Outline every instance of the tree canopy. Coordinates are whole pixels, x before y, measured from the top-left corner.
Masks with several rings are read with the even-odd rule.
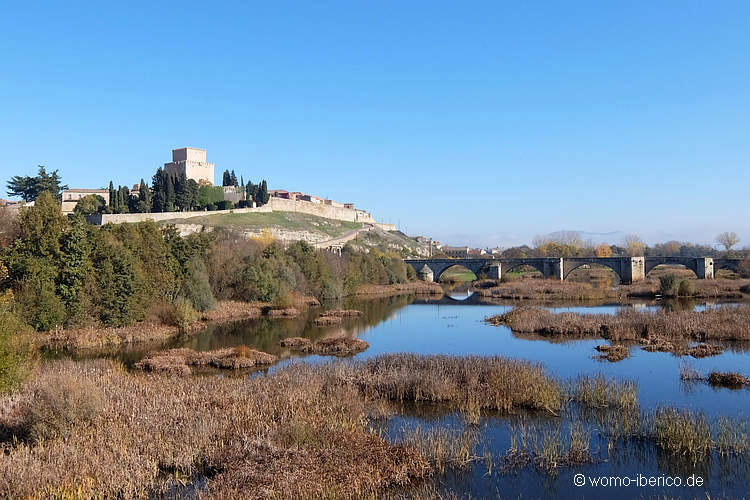
[[[49,192],[60,202],[62,191],[68,189],[67,185],[62,184],[62,180],[57,169],[48,174],[45,166],[39,165],[37,176],[14,176],[7,182],[7,192],[9,196],[16,197],[21,197],[24,201],[29,202],[35,200],[39,194],[46,191]]]

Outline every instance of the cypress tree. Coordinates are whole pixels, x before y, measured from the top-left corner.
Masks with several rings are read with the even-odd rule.
[[[144,213],[150,212],[151,202],[151,198],[149,189],[143,178],[141,178],[139,186],[139,194],[138,211]]]
[[[222,186],[228,186],[232,185],[231,182],[231,176],[228,170],[225,170],[223,174]]]
[[[109,199],[108,206],[112,209],[114,209],[115,199],[115,192],[112,181],[110,181],[109,184]]]
[[[237,187],[238,185],[238,181],[235,173],[234,170],[232,170],[230,176],[230,185],[233,186]]]
[[[175,192],[174,181],[171,175],[166,175],[166,185],[165,198],[166,202],[164,212],[171,212],[175,211],[175,205],[176,197]]]

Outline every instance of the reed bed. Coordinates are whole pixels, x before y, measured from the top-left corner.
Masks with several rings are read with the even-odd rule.
[[[736,372],[723,372],[713,371],[709,373],[708,380],[709,384],[716,386],[731,388],[735,388],[750,387],[750,378]]]
[[[188,375],[192,372],[191,367],[209,367],[223,369],[244,369],[270,365],[279,360],[276,356],[249,348],[241,344],[241,346],[226,348],[210,351],[196,351],[186,348],[173,349],[157,352],[136,363],[135,367],[142,370],[162,372],[181,375]]]
[[[558,414],[563,404],[563,389],[559,382],[547,375],[540,364],[498,357],[397,354],[391,354],[349,364],[347,376],[368,398],[435,403],[447,403],[453,408],[463,412],[476,422],[481,410],[494,410],[506,413],[522,409],[535,410]]]
[[[13,438],[2,444],[5,453],[0,453],[0,489],[10,497],[50,498],[97,497],[145,498],[165,495],[176,482],[205,478],[206,486],[201,496],[221,498],[248,498],[351,497],[368,496],[390,487],[409,486],[432,473],[430,464],[419,452],[407,446],[390,444],[367,429],[368,408],[356,388],[332,382],[326,371],[302,364],[280,370],[271,377],[234,378],[198,377],[168,377],[158,374],[128,373],[118,364],[109,361],[77,362],[64,361],[44,364],[34,381],[13,397],[37,404],[37,388],[49,385],[80,396],[61,399],[75,406],[92,386],[100,392],[100,405],[84,418],[65,419],[69,432],[35,441],[26,439],[21,430],[53,413],[30,414],[23,403],[0,421],[0,428],[7,433],[14,429]],[[72,379],[83,388],[49,382]],[[0,406],[7,404],[3,396]]]
[[[485,411],[520,412],[527,409],[555,423],[545,428],[526,427],[512,439],[515,444],[500,465],[529,463],[552,475],[561,467],[592,461],[589,445],[591,434],[582,421],[565,422],[554,417],[567,411],[566,400],[575,400],[580,407],[608,412],[610,436],[619,439],[640,439],[676,454],[701,459],[711,453],[748,455],[746,420],[721,418],[715,425],[700,414],[667,408],[645,414],[638,409],[635,385],[598,377],[582,377],[569,387],[545,374],[538,364],[498,357],[454,356],[423,356],[396,353],[367,360],[338,361],[319,365],[298,363],[259,377],[171,377],[158,373],[128,372],[115,361],[56,361],[40,365],[33,380],[15,394],[0,397],[0,492],[11,497],[110,497],[139,498],[165,496],[183,482],[205,498],[377,497],[411,488],[434,472],[482,461],[491,473],[493,457],[476,454],[476,426],[460,432],[438,430],[407,435],[398,443],[388,442],[371,428],[371,417],[385,401],[412,401],[442,403],[469,416]]]
[[[608,378],[601,375],[594,376],[579,376],[569,390],[569,399],[589,409],[609,409],[629,411],[638,409],[639,405],[637,385],[631,381],[622,381],[612,378]]]
[[[602,344],[594,348],[602,354],[596,356],[600,359],[606,360],[611,362],[615,362],[623,360],[629,357],[629,350],[626,346],[618,344]]]
[[[493,286],[486,280],[473,288],[481,297],[514,300],[532,300],[549,301],[568,300],[583,301],[618,297],[617,291],[607,287],[595,287],[588,283],[554,280],[532,279],[525,279],[508,282],[498,282]]]
[[[325,326],[330,326],[340,324],[343,322],[343,318],[334,316],[321,316],[313,320],[313,324],[320,327]]]
[[[356,338],[339,336],[321,339],[315,342],[305,338],[297,337],[285,338],[280,341],[281,346],[309,354],[325,355],[346,356],[362,352],[369,348],[369,343],[363,340]]]
[[[750,341],[750,306],[743,305],[736,307],[723,307],[709,308],[703,311],[667,311],[645,312],[623,309],[613,315],[601,314],[557,313],[538,307],[517,307],[505,313],[485,318],[486,322],[493,325],[504,325],[510,327],[513,331],[555,337],[587,338],[602,337],[612,342],[639,341],[647,351],[666,351],[681,355],[700,357],[715,355],[722,352],[722,347],[706,343],[711,340],[716,341],[733,340]],[[690,342],[698,341],[699,345],[691,346]]]

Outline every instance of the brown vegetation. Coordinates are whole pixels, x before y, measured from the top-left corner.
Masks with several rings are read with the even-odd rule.
[[[533,279],[525,279],[506,282],[496,282],[496,286],[490,286],[486,280],[482,282],[481,287],[474,289],[481,296],[487,298],[493,298],[519,300],[535,300],[546,301],[569,300],[593,300],[607,298],[615,298],[619,295],[615,290],[608,288],[597,288],[588,283],[555,280]]]
[[[149,371],[156,371],[182,375],[187,375],[191,373],[191,367],[210,367],[224,369],[244,369],[251,368],[261,365],[269,365],[275,363],[278,358],[273,355],[251,349],[246,346],[241,346],[226,348],[210,351],[196,351],[186,348],[172,349],[155,353],[136,363],[136,368]]]
[[[314,326],[329,326],[339,324],[343,322],[343,318],[335,316],[320,316],[313,321]]]
[[[363,285],[359,287],[354,295],[361,297],[379,297],[405,294],[428,295],[442,295],[443,291],[441,287],[438,283],[421,281],[415,281],[406,283],[399,283],[388,285]]]
[[[629,349],[625,346],[617,344],[605,344],[594,347],[595,349],[601,353],[597,358],[613,362],[620,361],[629,357]]]
[[[369,348],[369,343],[361,339],[348,337],[332,337],[319,340],[314,343],[308,339],[299,337],[293,337],[280,340],[280,345],[309,354],[347,356],[364,351]]]
[[[740,388],[746,386],[750,386],[750,378],[746,377],[739,373],[733,372],[722,372],[712,371],[708,377],[708,382],[712,385],[730,388]]]
[[[38,441],[26,441],[18,430],[13,434],[22,441],[6,443],[0,461],[3,493],[13,497],[151,497],[164,495],[180,484],[204,477],[208,481],[202,495],[219,498],[247,498],[354,497],[374,494],[386,488],[411,484],[431,473],[430,464],[412,448],[389,444],[366,428],[368,409],[355,388],[330,379],[329,371],[303,365],[286,368],[269,377],[239,378],[192,377],[188,378],[128,373],[113,362],[96,361],[80,363],[56,362],[43,365],[40,381],[52,377],[70,377],[87,386],[101,387],[102,398],[93,413],[84,410],[85,418],[71,417],[72,432],[46,435]],[[20,405],[0,422],[0,430],[20,429],[32,424],[40,417],[26,412],[24,405]],[[36,402],[33,384],[16,397]],[[69,399],[65,403],[75,415],[81,399]]]
[[[613,341],[639,341],[644,350],[671,352],[678,356],[689,355],[697,358],[721,354],[721,346],[706,343],[707,340],[750,340],[750,308],[746,306],[709,308],[703,311],[670,311],[642,312],[630,310],[620,310],[615,315],[600,314],[554,313],[546,309],[531,307],[517,307],[503,314],[485,318],[485,321],[493,325],[505,325],[518,332],[560,337],[600,337]],[[690,341],[699,341],[697,345],[690,346]]]
[[[357,310],[353,310],[336,309],[325,311],[317,318],[312,322],[317,326],[326,326],[340,324],[345,319],[364,317],[364,312]]]

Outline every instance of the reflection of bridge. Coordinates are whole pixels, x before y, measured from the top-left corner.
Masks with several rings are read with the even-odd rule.
[[[457,259],[417,259],[404,261],[415,269],[421,279],[428,281],[438,281],[443,272],[452,267],[458,265],[468,269],[478,276],[481,272],[491,279],[501,279],[503,274],[521,266],[529,266],[535,268],[546,278],[564,280],[574,269],[586,265],[596,265],[608,267],[616,273],[624,285],[643,280],[648,272],[658,265],[681,265],[693,271],[699,279],[713,279],[715,270],[727,268],[738,272],[740,259],[731,259],[704,257],[648,257],[608,257],[604,258],[592,257],[541,258]]]

